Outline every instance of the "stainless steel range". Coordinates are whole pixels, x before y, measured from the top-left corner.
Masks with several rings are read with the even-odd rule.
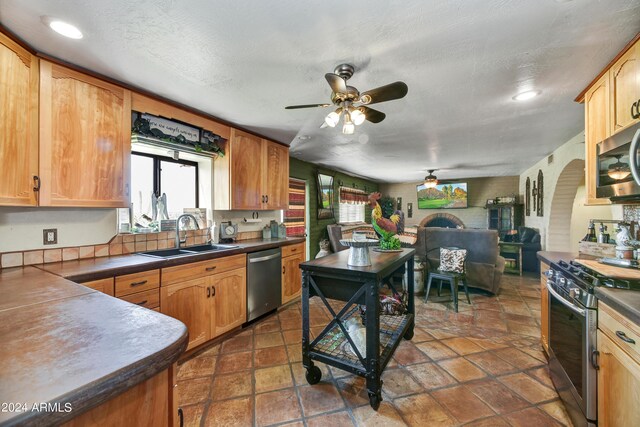
[[[577,263],[561,261],[550,265],[550,270],[546,272],[547,280],[546,286],[549,294],[549,364],[552,380],[575,426],[595,426],[597,422],[597,383],[596,372],[598,368],[596,357],[597,301],[594,294],[594,287],[601,286],[630,289],[640,288],[640,284],[622,280],[607,278]]]

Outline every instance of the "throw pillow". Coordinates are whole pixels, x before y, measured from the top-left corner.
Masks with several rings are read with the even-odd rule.
[[[466,258],[467,254],[467,249],[449,248],[440,248],[440,265],[439,270],[449,272],[464,273],[464,262]]]

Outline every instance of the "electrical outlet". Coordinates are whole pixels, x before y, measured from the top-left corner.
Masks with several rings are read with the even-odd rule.
[[[52,245],[57,244],[57,229],[44,229],[43,232],[43,244],[46,245]]]

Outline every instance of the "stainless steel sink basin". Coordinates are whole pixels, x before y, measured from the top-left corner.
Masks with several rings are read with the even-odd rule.
[[[183,248],[184,251],[189,251],[199,253],[204,252],[224,250],[233,249],[240,247],[236,245],[214,244],[203,244],[205,245],[192,246]]]
[[[159,250],[143,252],[137,254],[151,257],[164,258],[172,258],[184,256],[192,255],[196,252],[191,252],[180,249],[168,249],[164,250]]]
[[[160,258],[172,258],[192,255],[202,253],[218,251],[238,248],[240,246],[234,245],[205,244],[207,245],[202,245],[187,247],[179,249],[171,249],[142,252],[138,253],[141,255]]]

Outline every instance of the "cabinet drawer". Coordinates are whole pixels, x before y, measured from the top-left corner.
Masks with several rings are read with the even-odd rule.
[[[114,281],[113,276],[109,278],[103,279],[82,283],[82,285],[87,287],[104,293],[111,296],[114,296]]]
[[[599,301],[598,308],[598,327],[604,333],[615,343],[631,356],[636,362],[640,363],[640,327],[634,324],[610,307]]]
[[[295,255],[300,253],[304,254],[305,249],[304,244],[305,243],[299,243],[297,244],[283,246],[281,250],[282,250],[282,258],[284,258],[288,256]]]
[[[158,288],[160,280],[160,270],[152,270],[146,272],[136,273],[120,276],[116,276],[115,281],[115,295],[118,297],[143,291]]]
[[[187,264],[179,266],[164,268],[162,270],[162,286],[168,285],[198,278],[210,275],[224,272],[246,267],[246,254],[240,254],[231,256]]]
[[[125,301],[151,309],[159,307],[160,303],[159,288],[148,290],[147,291],[139,292],[127,295],[119,298]]]

